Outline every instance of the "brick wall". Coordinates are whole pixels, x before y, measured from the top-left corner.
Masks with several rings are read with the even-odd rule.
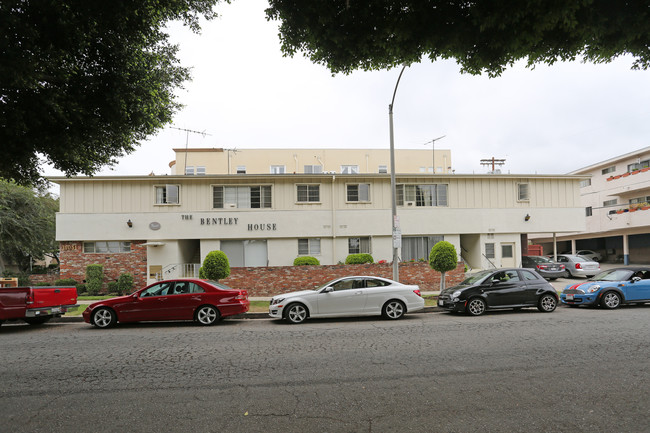
[[[109,281],[116,281],[122,273],[129,273],[133,275],[134,279],[134,288],[140,288],[146,286],[147,282],[147,247],[142,244],[146,241],[133,241],[131,244],[131,251],[124,253],[83,253],[83,242],[60,242],[60,279],[72,278],[79,282],[85,281],[85,274],[86,266],[90,264],[102,264],[104,267],[104,288]]]
[[[29,276],[29,280],[31,285],[35,285],[37,283],[44,283],[42,282],[52,283],[60,278],[58,273],[54,274],[33,274]]]
[[[232,288],[247,289],[249,296],[261,296],[266,297],[291,291],[302,290],[314,288],[330,280],[341,277],[355,275],[366,275],[392,278],[392,263],[380,264],[376,263],[360,265],[283,266],[269,267],[231,268],[231,276],[221,281]],[[405,284],[418,284],[422,291],[438,291],[440,287],[440,273],[432,270],[426,262],[418,262],[414,263],[401,263],[399,267],[400,281]],[[459,283],[464,279],[464,263],[459,263],[456,269],[446,273],[446,286],[450,287]]]

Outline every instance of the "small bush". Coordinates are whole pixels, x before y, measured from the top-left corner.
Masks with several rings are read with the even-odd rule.
[[[302,256],[296,258],[293,263],[294,266],[299,266],[316,265],[320,265],[320,263],[318,259],[314,257],[310,256]]]
[[[52,284],[48,282],[39,282],[34,285],[36,286],[51,286]]]
[[[98,294],[102,288],[104,275],[103,269],[103,265],[99,264],[92,264],[86,266],[86,284],[87,290],[89,295],[93,296]]]
[[[108,293],[115,294],[119,293],[119,286],[117,281],[111,281],[107,283],[107,285]]]
[[[132,274],[128,273],[122,273],[117,280],[119,293],[123,295],[132,292],[134,287],[134,279]]]
[[[55,280],[53,284],[55,286],[75,286],[78,284],[77,283],[74,279],[70,278],[66,278],[68,279],[63,279]]]
[[[199,270],[199,277],[203,279],[215,280],[216,281],[226,278],[230,275],[230,268],[228,258],[224,252],[216,250],[207,254],[204,260],[203,264]]]
[[[87,292],[87,288],[85,284],[77,284],[76,287],[78,296],[83,294]]]
[[[374,261],[373,257],[369,254],[349,254],[346,259],[345,264],[357,264],[374,263]]]

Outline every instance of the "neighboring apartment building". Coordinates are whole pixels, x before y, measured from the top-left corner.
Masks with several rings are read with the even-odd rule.
[[[363,150],[369,154],[367,167],[347,156],[330,164],[321,157],[323,173],[269,174],[249,174],[252,162],[247,162],[247,174],[210,174],[209,161],[205,160],[206,175],[135,176],[52,178],[61,188],[60,211],[57,217],[57,238],[61,243],[61,276],[80,279],[87,264],[104,263],[107,276],[114,279],[122,272],[134,272],[137,282],[193,274],[208,252],[219,249],[227,253],[232,267],[291,265],[296,257],[303,255],[316,256],[322,264],[340,264],[350,253],[371,253],[376,261],[392,259],[391,183],[389,173],[377,173],[384,161],[370,150]],[[432,245],[443,239],[453,243],[462,258],[471,268],[518,266],[527,246],[527,233],[556,233],[582,231],[585,226],[579,195],[579,183],[588,177],[561,175],[497,175],[421,174],[397,174],[397,204],[402,236],[400,253],[401,261],[426,260]],[[292,154],[279,159],[266,156],[259,166],[287,165],[295,159]],[[360,173],[340,173],[334,168],[358,164]],[[305,162],[298,157],[298,169]],[[401,150],[396,155],[404,159]]]
[[[574,171],[568,174],[575,175],[590,176],[580,182],[580,199],[587,226],[583,232],[559,234],[556,238],[559,252],[589,249],[602,253],[603,259],[611,262],[634,263],[650,263],[650,146],[642,149],[615,157]],[[552,239],[547,236],[535,236],[535,242],[543,245],[545,254],[553,254]]]
[[[388,149],[244,149],[240,150],[217,148],[208,149],[198,148],[174,149],[177,158],[170,163],[171,174],[203,175],[208,174],[305,174],[334,173],[349,174],[372,173],[390,173],[390,155]],[[396,173],[427,173],[444,174],[451,173],[451,151],[444,149],[400,149],[395,152]]]

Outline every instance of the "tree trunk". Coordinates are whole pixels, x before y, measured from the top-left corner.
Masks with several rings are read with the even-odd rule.
[[[442,292],[445,288],[445,272],[441,272],[440,290]]]

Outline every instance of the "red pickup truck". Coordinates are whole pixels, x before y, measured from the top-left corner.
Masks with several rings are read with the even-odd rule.
[[[35,325],[44,323],[53,317],[59,317],[66,312],[68,308],[76,306],[77,300],[77,292],[76,287],[51,286],[45,287],[22,287],[0,288],[0,325],[7,320],[23,320],[30,324]]]

